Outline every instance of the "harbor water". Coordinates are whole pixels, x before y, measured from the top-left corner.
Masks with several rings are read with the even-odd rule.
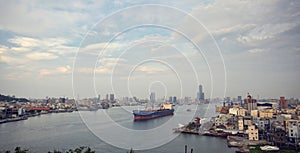
[[[175,116],[169,116],[143,122],[134,122],[131,113],[122,107],[116,107],[105,110],[65,113],[44,114],[40,116],[30,118],[22,121],[0,124],[0,151],[11,150],[18,146],[24,149],[28,149],[32,152],[46,152],[56,150],[64,151],[82,146],[87,146],[98,152],[125,153],[131,148],[126,149],[118,146],[118,143],[113,143],[106,141],[106,136],[102,137],[102,133],[97,131],[99,126],[103,128],[98,129],[104,131],[107,129],[111,129],[111,134],[107,137],[114,137],[122,142],[122,137],[129,136],[123,131],[115,131],[111,123],[102,122],[107,114],[112,121],[124,129],[131,129],[136,131],[159,130],[157,127],[161,127]],[[184,153],[184,146],[187,145],[189,150],[193,148],[194,153],[204,153],[208,152],[213,153],[228,153],[235,152],[236,149],[227,147],[226,139],[223,138],[184,134],[174,134],[171,127],[167,136],[170,137],[171,140],[151,148],[143,149],[139,149],[134,152],[140,153],[164,153],[168,152],[173,153]],[[146,136],[141,136],[141,133],[135,134],[133,131],[130,136],[131,141],[126,141],[122,143],[130,146],[135,139],[142,139],[143,141],[138,140],[141,145],[155,143],[151,139]],[[195,115],[204,118],[207,114],[206,110],[209,105],[192,106],[195,108]],[[156,137],[158,142],[163,138],[163,134],[153,132],[153,137]],[[132,144],[133,149],[135,150],[136,146]],[[179,107],[185,107],[183,106],[177,106],[178,111]],[[152,145],[144,145],[148,147]],[[179,111],[177,114],[181,114]],[[184,124],[188,122],[187,120]]]

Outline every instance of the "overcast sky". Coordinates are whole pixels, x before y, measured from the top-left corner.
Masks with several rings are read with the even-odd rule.
[[[199,84],[202,84],[206,98],[213,97],[236,97],[240,95],[245,97],[248,92],[255,97],[266,98],[278,98],[282,96],[300,98],[300,1],[286,1],[266,0],[262,1],[244,0],[229,0],[203,1],[195,0],[167,2],[163,1],[149,0],[134,2],[124,0],[118,1],[15,1],[0,1],[0,80],[1,84],[0,93],[20,97],[43,98],[47,96],[54,97],[93,97],[100,94],[102,98],[108,93],[114,93],[118,99],[124,96],[135,96],[148,98],[150,92],[156,92],[156,98],[173,96],[182,97],[189,96],[195,99]]]

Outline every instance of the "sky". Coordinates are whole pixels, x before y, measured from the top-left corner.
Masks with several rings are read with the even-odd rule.
[[[198,85],[202,85],[206,98],[223,97],[236,97],[240,95],[244,97],[249,93],[258,98],[276,98],[280,96],[300,98],[300,1],[294,0],[281,1],[277,0],[254,1],[250,0],[211,0],[165,1],[152,0],[138,1],[65,1],[1,1],[0,1],[0,93],[6,95],[14,95],[18,97],[33,98],[58,97],[95,97],[99,95],[104,98],[106,94],[114,93],[117,98],[136,96],[142,98],[149,98],[150,92],[156,92],[156,98],[175,96],[182,98],[186,96],[196,98]]]

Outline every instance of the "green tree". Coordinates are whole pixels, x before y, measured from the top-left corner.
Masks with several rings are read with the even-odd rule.
[[[24,150],[20,148],[22,147],[16,147],[15,149],[15,153],[27,153],[29,151],[25,149]]]

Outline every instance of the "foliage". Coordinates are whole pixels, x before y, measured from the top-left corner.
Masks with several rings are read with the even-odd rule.
[[[94,152],[96,151],[92,151],[92,149],[90,147],[82,146],[80,147],[79,147],[73,150],[74,149],[70,149],[64,153],[96,153]],[[29,150],[25,149],[21,149],[21,147],[16,147],[14,151],[14,153],[28,153]],[[53,152],[49,151],[48,153],[62,153],[64,152],[62,152],[58,150],[54,150]],[[12,153],[9,151],[5,151],[3,153]],[[2,152],[1,150],[0,153],[2,153]]]
[[[131,148],[130,152],[126,152],[129,153],[134,153],[134,150]]]
[[[280,148],[280,151],[264,151],[260,149],[260,145],[255,145],[257,146],[251,146],[255,148],[250,148],[250,153],[279,153],[277,152],[284,153],[297,153],[297,151],[296,150],[286,149]]]
[[[17,98],[14,96],[9,96],[1,95],[0,93],[0,101],[4,101],[8,102],[13,101],[24,102],[28,102],[29,100],[25,98]]]

